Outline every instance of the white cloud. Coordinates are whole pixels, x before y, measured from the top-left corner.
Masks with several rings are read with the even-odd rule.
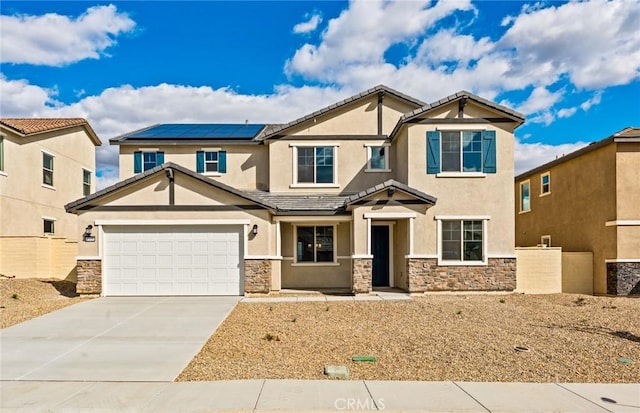
[[[567,118],[572,116],[576,113],[577,109],[576,107],[573,107],[569,108],[562,108],[558,110],[557,115],[558,118]]]
[[[320,14],[313,14],[307,21],[296,24],[293,28],[293,33],[300,34],[309,33],[316,30],[318,26],[322,21],[322,18]]]
[[[592,106],[600,104],[602,96],[602,92],[598,91],[593,97],[587,100],[580,104],[580,108],[584,110],[584,111],[588,111]]]
[[[523,143],[517,138],[514,149],[515,169],[516,175],[522,173],[567,154],[577,150],[587,145],[588,143],[580,142],[556,145],[552,145],[541,143]]]
[[[51,13],[38,16],[24,15],[0,15],[0,34],[1,62],[6,63],[22,63],[40,65],[61,66],[89,58],[96,59],[105,54],[105,50],[115,44],[117,36],[132,31],[136,23],[124,13],[117,12],[116,5],[89,7],[86,12],[76,18],[71,18],[67,16]]]
[[[551,92],[545,87],[535,87],[525,102],[517,106],[517,110],[525,114],[530,114],[548,110],[551,107],[557,102],[562,99],[564,92],[560,90],[556,92]]]

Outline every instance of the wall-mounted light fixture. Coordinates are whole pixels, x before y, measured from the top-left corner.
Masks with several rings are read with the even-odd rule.
[[[388,188],[387,189],[387,196],[389,197],[393,197],[394,193],[395,193],[395,189],[391,187],[390,187]]]
[[[257,224],[254,224],[251,231],[254,236],[258,234],[258,228]]]
[[[96,237],[92,236],[92,231],[93,227],[92,225],[88,225],[85,229],[84,233],[83,234],[83,241],[86,242],[95,242],[95,238]]]

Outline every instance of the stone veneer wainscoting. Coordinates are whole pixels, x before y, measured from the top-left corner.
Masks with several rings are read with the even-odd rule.
[[[439,266],[436,258],[407,258],[407,270],[410,293],[416,293],[432,291],[513,291],[516,287],[516,258],[489,258],[487,266]]]
[[[372,290],[372,258],[352,258],[352,290],[354,294],[369,294]]]
[[[267,259],[244,259],[244,289],[245,293],[261,293],[268,294],[271,289],[271,274],[272,268],[271,261]]]
[[[77,277],[76,292],[80,295],[98,295],[102,293],[102,276],[101,259],[77,259]]]
[[[610,262],[606,264],[607,266],[607,294],[624,296],[629,295],[640,295],[640,262]]]

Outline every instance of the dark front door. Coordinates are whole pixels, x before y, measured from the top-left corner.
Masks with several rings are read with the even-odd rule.
[[[372,226],[372,232],[371,237],[373,260],[372,267],[372,283],[373,287],[378,287],[389,286],[389,226]]]

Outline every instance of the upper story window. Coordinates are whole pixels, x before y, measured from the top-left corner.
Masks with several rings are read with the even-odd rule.
[[[196,171],[199,173],[215,175],[218,174],[226,173],[226,151],[217,149],[213,150],[205,150],[197,151],[196,156]]]
[[[485,238],[487,217],[436,217],[439,223],[440,239],[441,239],[439,256],[441,263],[466,265],[471,264],[486,264],[486,242]]]
[[[427,132],[427,174],[449,173],[468,174],[496,173],[496,131],[450,130]]]
[[[164,152],[158,151],[140,151],[134,152],[134,173],[140,173],[146,171],[164,163]]]
[[[541,195],[549,194],[551,192],[550,183],[550,172],[547,172],[541,175]]]
[[[531,207],[530,202],[530,181],[528,180],[520,183],[520,212],[525,212],[530,211]]]
[[[88,196],[91,192],[91,177],[92,173],[89,171],[85,169],[83,169],[83,196]]]
[[[296,262],[306,262],[310,263],[317,262],[334,262],[334,226],[296,226]]]
[[[50,154],[43,152],[43,177],[42,184],[49,186],[54,186],[54,156]]]
[[[389,165],[389,145],[365,145],[367,148],[367,168],[364,172],[390,172]]]
[[[294,172],[293,187],[305,187],[309,186],[330,187],[337,187],[337,163],[336,154],[338,145],[325,146],[315,145],[292,144],[293,150],[293,168]]]

